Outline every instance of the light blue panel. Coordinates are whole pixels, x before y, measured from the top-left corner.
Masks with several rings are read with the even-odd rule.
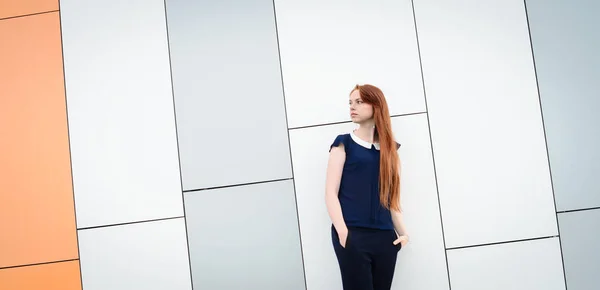
[[[600,276],[598,272],[600,268],[600,252],[598,244],[600,240],[600,209],[562,213],[558,215],[561,234],[561,239],[563,258],[565,267],[567,286],[569,290],[591,290],[600,289]]]
[[[61,0],[61,18],[69,127],[77,222],[79,228],[180,216],[183,212],[173,101],[171,88],[164,5],[163,0],[94,0],[90,1]]]
[[[555,196],[558,211],[588,208],[600,206],[600,184],[597,177],[600,173],[600,131],[597,127],[600,123],[600,56],[600,39],[598,31],[600,24],[600,2],[588,0],[526,0],[536,66],[552,173]]]
[[[134,289],[155,290],[192,290],[191,283],[185,224],[184,218],[173,219],[116,226],[78,230],[82,281],[84,290],[130,290]]]
[[[217,1],[167,0],[167,9],[169,33],[182,172],[184,189],[189,190],[286,178],[291,178],[291,169],[284,102],[272,0],[223,0]]]
[[[302,260],[293,186],[292,180],[282,181],[186,193],[185,200],[194,289],[222,289],[301,290],[305,289]]]

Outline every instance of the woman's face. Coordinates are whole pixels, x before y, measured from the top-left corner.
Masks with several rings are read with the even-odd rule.
[[[353,123],[361,123],[365,121],[370,120],[373,116],[373,109],[372,105],[364,102],[361,98],[359,90],[354,90],[350,95],[349,99],[350,117]]]

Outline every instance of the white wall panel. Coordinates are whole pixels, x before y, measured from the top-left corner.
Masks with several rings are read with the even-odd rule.
[[[442,212],[447,247],[453,247],[528,238],[557,235],[556,220],[535,77],[523,1],[462,0],[458,1],[415,0],[415,9],[421,52]]]
[[[183,214],[181,190],[167,42],[164,5],[163,0],[107,1],[87,1],[61,0],[61,14],[65,72],[74,188],[78,228],[178,216]]]
[[[564,290],[565,286],[558,237],[538,240],[451,250],[448,251],[448,259],[451,288],[459,290],[532,290],[536,289],[553,290]]]
[[[348,95],[355,84],[370,83],[378,86],[387,94],[391,115],[425,111],[423,94],[411,1],[407,0],[394,1],[390,0],[375,1],[367,0],[275,0],[279,40],[288,118],[288,126],[292,128],[302,126],[350,120],[346,107]]]
[[[81,269],[83,289],[88,290],[129,290],[134,289],[157,290],[191,290],[191,283],[185,223],[183,218],[91,229],[79,230],[79,242]]]
[[[397,139],[402,145],[400,152],[403,165],[402,190],[406,224],[410,232],[412,244],[401,250],[399,255],[393,289],[448,289],[448,284],[445,255],[441,228],[426,115],[418,115],[393,118],[393,127]],[[332,245],[330,228],[331,222],[327,212],[324,199],[325,177],[329,146],[338,134],[350,132],[355,126],[352,122],[343,124],[291,130],[290,134],[301,234],[302,239],[307,285],[309,290],[330,290],[341,289],[341,278]]]

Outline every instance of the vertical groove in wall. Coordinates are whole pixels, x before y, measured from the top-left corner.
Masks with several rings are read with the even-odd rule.
[[[558,219],[558,214],[556,208],[556,200],[550,160],[546,131],[546,127],[544,121],[542,102],[538,79],[537,70],[535,59],[535,55],[533,47],[533,43],[529,21],[529,17],[528,13],[526,0],[523,0],[526,19],[526,22],[528,33],[530,47],[531,51],[532,63],[534,71],[536,83],[536,88],[537,92],[540,111],[540,115],[542,123],[542,127],[544,136],[544,141],[548,166],[548,172],[550,177],[551,189],[553,197],[555,216],[558,235],[559,241],[559,247],[561,258],[563,274],[564,283],[565,289],[568,289],[566,273],[563,254],[561,237],[560,236],[560,227]]]
[[[288,121],[287,108],[285,97],[285,90],[281,60],[281,55],[279,43],[279,36],[276,13],[275,0],[272,1],[273,8],[273,12],[275,29],[276,35],[278,56],[279,62],[280,76],[282,89],[283,103],[285,115],[286,125],[286,132],[288,140],[288,145],[289,151],[292,180],[294,191],[294,197],[296,212],[296,216],[298,232],[301,254],[302,265],[305,289],[308,289],[306,274],[302,240],[300,227],[298,206],[297,199],[297,195],[295,179],[291,146],[289,125]]]
[[[445,240],[444,227],[442,215],[438,181],[437,178],[437,172],[436,168],[435,159],[434,149],[431,131],[430,121],[425,84],[420,46],[415,9],[414,6],[414,0],[411,0],[411,4],[412,10],[415,29],[415,36],[416,40],[420,66],[423,91],[425,102],[425,108],[430,141],[431,152],[433,167],[436,190],[437,195],[439,216],[441,226],[442,236],[444,248],[444,255],[446,263],[447,276],[449,289],[451,290],[450,273],[448,260],[446,248],[447,248]]]
[[[77,252],[78,261],[81,287],[83,288],[82,269],[81,257],[80,252],[79,239],[77,227],[77,216],[75,196],[75,187],[73,177],[72,155],[71,148],[70,131],[69,120],[68,107],[67,88],[67,84],[65,68],[64,61],[65,63],[64,48],[63,38],[62,21],[62,12],[60,8],[61,1],[57,1],[59,2],[58,6],[59,8],[58,13],[60,34],[61,50],[62,65],[63,75],[63,80],[65,103],[65,109],[66,119],[67,133],[69,156],[69,163],[71,174],[71,181],[73,197],[73,210],[76,234]]]
[[[173,114],[175,130],[179,172],[182,203],[184,224],[185,228],[188,260],[190,276],[191,289],[193,290],[194,285],[193,280],[193,275],[190,249],[188,229],[187,222],[187,218],[185,208],[185,202],[184,191],[181,168],[181,161],[179,145],[178,129],[177,124],[175,98],[171,58],[170,42],[169,33],[168,17],[167,12],[167,5],[166,0],[164,0],[163,4],[165,20],[165,28],[168,51],[169,65],[169,70],[171,89],[173,104]]]

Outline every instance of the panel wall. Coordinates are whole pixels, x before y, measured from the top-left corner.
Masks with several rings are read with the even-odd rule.
[[[182,216],[183,210],[172,92],[171,85],[164,5],[163,0],[109,1],[88,1],[62,0],[61,11],[65,70],[76,208],[79,228],[171,217]]]
[[[441,228],[430,144],[426,116],[422,115],[395,117],[392,124],[396,138],[402,146],[399,152],[402,160],[402,193],[406,224],[411,236],[411,245],[401,250],[398,259],[393,289],[448,289],[445,253]],[[308,289],[315,290],[321,289],[326,290],[341,289],[341,280],[336,258],[332,246],[330,226],[331,222],[326,209],[324,197],[325,179],[329,147],[337,135],[350,132],[356,125],[349,123],[290,130],[290,136],[297,194],[300,225]]]
[[[559,224],[561,232],[561,240],[567,284],[568,289],[572,290],[585,289],[598,289],[600,286],[600,278],[598,275],[598,269],[600,269],[600,250],[598,250],[598,242],[600,238],[600,209],[562,213],[558,215]]]
[[[166,220],[140,223],[118,226],[79,230],[81,262],[83,289],[88,290],[128,290],[135,289],[158,290],[168,289],[177,290],[191,290],[191,282],[185,224],[183,217]]]
[[[57,12],[32,16],[0,20],[0,268],[73,259],[78,259],[74,210],[65,101],[59,17]]]
[[[600,185],[597,181],[597,177],[600,173],[600,151],[600,132],[598,128],[600,117],[597,113],[600,108],[600,83],[596,80],[600,79],[600,41],[598,37],[600,2],[584,0],[568,1],[564,0],[552,1],[526,0],[539,87],[557,207],[559,211],[600,207]]]
[[[275,290],[284,289],[297,290],[306,289],[304,280],[301,248],[298,227],[293,184],[291,180],[280,181],[186,193],[185,200],[188,223],[191,263],[193,274],[194,289],[254,289]]]
[[[490,290],[530,290],[535,289],[564,290],[565,288],[559,242],[558,238],[549,238],[524,242],[512,243],[452,250],[448,251],[448,262],[452,289],[467,290],[485,289]]]
[[[535,77],[523,1],[465,0],[455,1],[415,0],[415,10],[435,159],[446,245],[450,248],[454,247],[557,235],[557,225]]]
[[[288,118],[290,128],[350,120],[346,105],[348,95],[355,84],[370,83],[375,84],[387,93],[391,115],[425,111],[422,85],[412,9],[410,0],[395,1],[391,0],[376,1],[296,0],[275,0],[280,48]]]
[[[80,270],[78,261],[62,262],[38,265],[5,269],[0,270],[0,289],[13,290],[81,290]]]
[[[45,12],[54,11],[58,10],[59,0],[0,0],[0,19],[5,18],[21,16],[37,13]]]
[[[283,94],[278,53],[273,4],[270,0],[186,1],[168,0],[167,6],[174,89],[184,190],[189,190],[287,178],[292,178]]]

